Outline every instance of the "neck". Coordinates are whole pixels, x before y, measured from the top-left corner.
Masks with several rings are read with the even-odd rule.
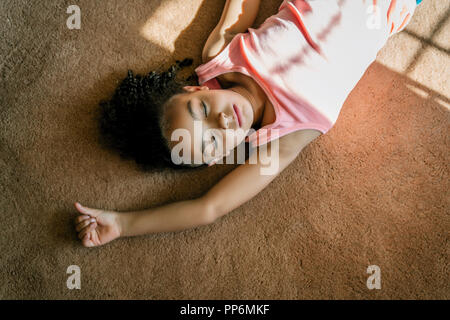
[[[250,88],[245,87],[241,85],[239,85],[229,88],[229,90],[235,91],[249,101],[253,111],[253,120],[252,127],[256,126],[260,126],[263,116],[265,104],[264,98],[259,95],[255,91]]]

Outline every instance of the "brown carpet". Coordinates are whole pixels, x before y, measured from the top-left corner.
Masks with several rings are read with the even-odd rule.
[[[85,249],[77,240],[72,223],[75,201],[94,207],[122,210],[144,209],[172,201],[194,198],[202,194],[235,166],[230,165],[216,166],[199,171],[143,173],[130,161],[123,161],[113,151],[101,149],[97,141],[97,130],[93,115],[99,101],[108,97],[129,68],[139,72],[147,72],[186,57],[193,57],[195,65],[199,64],[203,44],[220,17],[225,0],[135,0],[77,0],[82,16],[81,31],[66,28],[67,8],[73,1],[44,1],[2,0],[0,4],[0,149],[0,204],[2,223],[0,270],[0,298],[89,299],[119,298],[130,299],[241,299],[313,299],[450,298],[449,263],[450,198],[449,171],[450,130],[449,97],[449,2],[437,0],[425,0],[406,31],[393,37],[347,100],[335,127],[308,146],[296,161],[255,198],[212,225],[182,232],[152,235],[118,240],[101,248]],[[367,267],[374,264],[381,268],[381,290],[370,290],[366,287]],[[68,290],[66,268],[77,264],[81,269],[81,290]],[[276,11],[281,0],[265,0],[255,27]]]

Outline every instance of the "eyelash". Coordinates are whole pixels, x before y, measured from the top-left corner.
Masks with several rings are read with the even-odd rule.
[[[202,102],[205,113],[206,118],[208,116],[207,111],[206,105],[202,100]]]
[[[207,112],[207,108],[205,103],[204,102],[203,100],[202,103],[204,109],[206,118],[208,116]],[[212,136],[214,143],[214,144],[217,149],[217,142],[215,137],[214,135]]]

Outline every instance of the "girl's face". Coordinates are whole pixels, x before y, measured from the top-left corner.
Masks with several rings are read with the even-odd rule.
[[[165,120],[168,121],[170,134],[167,135],[171,150],[179,141],[171,141],[171,135],[173,130],[181,128],[188,130],[191,138],[191,164],[195,156],[204,163],[212,165],[225,156],[245,139],[245,137],[252,126],[254,115],[252,106],[249,100],[242,95],[230,89],[216,90],[211,90],[206,86],[187,86],[183,88],[186,92],[181,94],[176,95],[169,100],[165,114]],[[200,134],[194,134],[194,127],[195,121],[199,121],[195,125],[201,124]]]

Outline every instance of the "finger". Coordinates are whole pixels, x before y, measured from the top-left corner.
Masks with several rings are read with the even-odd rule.
[[[86,227],[83,229],[81,231],[78,236],[80,238],[78,239],[83,239],[84,236],[91,231],[94,230],[97,225],[97,223],[93,222],[95,223],[91,223],[88,227]]]
[[[84,220],[78,224],[76,226],[76,231],[78,232],[82,230],[82,229],[86,227],[91,223],[96,222],[95,218],[90,218],[92,219],[88,219]]]
[[[83,221],[78,224],[77,224],[75,228],[77,232],[79,232],[90,224],[92,222],[89,220],[85,220]]]
[[[94,229],[97,227],[97,223],[95,223],[95,227],[92,231],[88,232],[87,235],[88,246],[90,247],[95,246],[96,240],[95,242],[94,235],[96,234],[96,230]]]
[[[83,241],[87,241],[91,240],[92,242],[92,231],[87,233],[83,236],[82,242]]]
[[[75,223],[78,224],[83,221],[87,219],[92,218],[88,215],[80,215],[75,218]]]
[[[95,217],[96,217],[105,211],[103,210],[95,209],[83,206],[79,203],[77,202],[76,201],[75,206],[80,213],[81,213]]]
[[[88,235],[90,234],[87,234],[82,240],[82,245],[85,247],[93,247],[94,245],[94,244],[90,237]]]

